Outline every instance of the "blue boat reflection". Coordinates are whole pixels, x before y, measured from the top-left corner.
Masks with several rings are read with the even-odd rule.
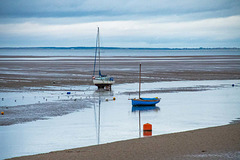
[[[152,106],[132,106],[132,112],[141,111],[156,111],[156,112],[160,110],[160,107]]]

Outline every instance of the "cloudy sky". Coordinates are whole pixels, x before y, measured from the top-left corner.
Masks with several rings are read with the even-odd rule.
[[[178,47],[182,48],[189,47],[240,47],[240,0],[0,0],[0,47],[24,47],[63,46],[94,46],[96,37],[97,27],[100,27],[101,45],[105,47],[154,47],[163,48],[167,47],[174,48]]]

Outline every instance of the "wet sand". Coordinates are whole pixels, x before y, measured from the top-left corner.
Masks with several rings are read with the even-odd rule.
[[[222,56],[165,56],[143,57],[123,57],[125,56],[117,57],[102,57],[101,64],[102,74],[107,74],[112,76],[115,78],[116,84],[138,82],[138,77],[139,63],[142,63],[142,82],[176,81],[191,80],[215,80],[240,79],[240,55],[224,55]],[[1,88],[20,88],[25,86],[30,87],[73,85],[92,85],[91,79],[93,71],[93,63],[94,57],[83,57],[79,56],[75,57],[71,57],[27,56],[0,56],[0,84]]]
[[[39,103],[26,105],[21,105],[9,107],[2,107],[0,112],[4,112],[4,116],[1,117],[0,122],[0,126],[6,126],[21,123],[29,122],[39,120],[49,119],[50,117],[66,115],[72,112],[78,111],[85,108],[89,108],[93,102],[93,100],[89,99],[76,99],[72,100],[60,100],[56,102]]]
[[[23,157],[12,158],[18,160],[23,160],[54,159],[64,159],[73,160],[77,159],[79,160],[83,159],[100,160],[112,159],[119,160],[125,159],[138,160],[155,160],[162,159],[166,160],[170,159],[179,160],[220,160],[235,160],[240,159],[240,123],[228,125],[204,129],[163,135],[116,142],[100,145],[74,149],[59,151],[36,155]]]

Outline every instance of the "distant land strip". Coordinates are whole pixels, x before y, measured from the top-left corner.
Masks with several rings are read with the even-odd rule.
[[[112,49],[116,50],[120,49],[133,50],[228,50],[232,49],[236,50],[240,50],[240,48],[235,47],[229,48],[225,47],[213,48],[205,48],[201,47],[197,48],[134,48],[118,47],[100,47],[100,49],[104,49],[108,50]],[[95,47],[0,47],[0,49],[95,49]]]

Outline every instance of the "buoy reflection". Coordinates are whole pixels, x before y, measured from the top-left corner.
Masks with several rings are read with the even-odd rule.
[[[138,112],[139,114],[139,138],[141,138],[141,112],[153,111],[157,112],[161,109],[159,107],[153,106],[132,106],[132,112]],[[152,131],[144,131],[144,134],[142,135],[147,136],[152,136]]]

